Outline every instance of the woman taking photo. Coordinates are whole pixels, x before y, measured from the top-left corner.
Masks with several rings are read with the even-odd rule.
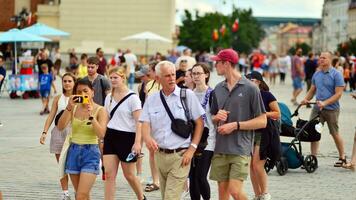
[[[70,133],[71,129],[70,125],[64,128],[64,130],[60,131],[57,126],[58,120],[61,114],[59,113],[63,113],[68,103],[69,97],[73,94],[73,90],[76,80],[74,75],[70,73],[65,73],[62,77],[62,86],[63,94],[59,95],[54,98],[50,112],[45,123],[44,128],[42,134],[40,138],[40,143],[45,144],[46,137],[49,129],[55,119],[55,125],[51,132],[50,149],[50,153],[54,153],[58,164],[61,151],[66,137]],[[64,200],[70,199],[68,188],[68,175],[59,180],[61,185],[63,192],[61,199]]]
[[[206,64],[201,63],[197,63],[191,68],[193,81],[195,85],[194,93],[198,98],[200,102],[206,113],[203,117],[204,121],[204,130],[209,130],[209,135],[207,139],[207,145],[201,153],[198,149],[192,161],[190,173],[189,177],[190,181],[190,196],[192,200],[199,200],[202,196],[202,199],[206,200],[210,199],[210,187],[209,183],[207,179],[207,175],[210,168],[212,156],[213,156],[215,145],[215,135],[216,135],[213,123],[212,122],[210,111],[209,101],[212,90],[208,85],[209,80],[210,76],[210,72]]]
[[[263,130],[256,130],[255,133],[255,140],[254,138],[255,143],[250,168],[251,174],[250,176],[254,191],[255,195],[254,200],[268,200],[272,198],[268,191],[267,182],[267,175],[264,166],[266,162],[267,156],[266,149],[260,149],[262,143],[266,143],[264,142],[261,136]],[[280,120],[280,110],[276,99],[270,91],[269,93],[269,88],[263,79],[262,75],[258,71],[254,71],[248,75],[247,74],[247,78],[251,80],[259,88],[266,111],[267,118],[274,120]]]
[[[72,130],[69,149],[67,154],[65,166],[65,173],[70,175],[70,178],[76,194],[76,200],[86,200],[90,199],[89,194],[99,172],[100,154],[98,143],[98,138],[100,139],[104,138],[108,118],[105,109],[93,101],[94,91],[90,80],[80,79],[77,82],[74,90],[76,95],[72,95],[69,100],[68,104],[58,123],[59,130],[63,130],[71,121],[71,126]]]
[[[107,129],[104,141],[104,153],[103,160],[106,171],[105,192],[105,200],[115,200],[116,178],[119,165],[121,165],[124,176],[136,194],[138,200],[146,199],[143,194],[143,190],[139,181],[135,174],[135,162],[137,161],[137,157],[141,152],[141,125],[138,120],[142,109],[139,97],[132,91],[127,88],[126,81],[126,77],[124,69],[114,68],[109,71],[109,73],[112,89],[111,94],[108,94],[105,100],[105,108],[109,116],[110,120],[107,125]]]

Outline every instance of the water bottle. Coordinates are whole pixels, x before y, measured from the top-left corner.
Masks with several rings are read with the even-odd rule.
[[[128,162],[132,160],[136,157],[136,153],[134,152],[132,152],[127,156],[126,161],[127,162]]]

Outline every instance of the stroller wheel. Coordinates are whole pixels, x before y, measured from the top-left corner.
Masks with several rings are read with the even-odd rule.
[[[271,166],[271,160],[268,158],[267,158],[265,163],[264,168],[267,174],[268,174],[271,169],[273,169],[273,166]]]
[[[281,157],[281,160],[276,162],[276,166],[278,174],[282,176],[286,174],[288,170],[288,162],[286,158],[285,157]]]
[[[309,155],[305,157],[304,162],[304,166],[307,172],[309,173],[313,173],[318,167],[318,163],[317,158],[313,155]]]

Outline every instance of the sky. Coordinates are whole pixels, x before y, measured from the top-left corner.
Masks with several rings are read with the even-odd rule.
[[[322,7],[324,0],[176,0],[176,8],[178,11],[176,17],[176,23],[181,25],[181,18],[183,14],[183,10],[187,9],[192,11],[196,9],[201,13],[209,12],[213,12],[217,11],[222,13],[227,14],[231,13],[233,3],[237,8],[246,8],[244,9],[252,8],[254,16],[275,17],[294,17],[317,18],[321,18]]]

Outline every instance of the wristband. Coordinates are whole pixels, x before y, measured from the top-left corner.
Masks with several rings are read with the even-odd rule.
[[[237,122],[237,131],[241,130],[240,129],[240,124],[238,120]]]
[[[48,133],[44,131],[41,133],[45,135]]]
[[[189,145],[191,146],[196,149],[197,149],[198,146],[196,144],[192,143]]]

